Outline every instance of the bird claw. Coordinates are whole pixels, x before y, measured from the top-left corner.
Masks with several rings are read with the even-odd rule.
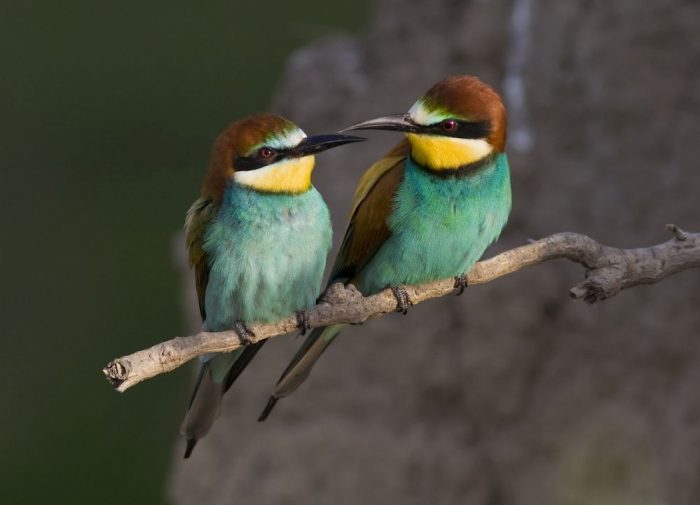
[[[297,323],[297,327],[298,327],[302,336],[304,336],[311,327],[308,318],[308,312],[305,310],[300,310],[295,312],[296,319]]]
[[[468,273],[461,274],[463,275],[453,277],[455,278],[454,288],[459,290],[456,296],[462,295],[468,285]]]
[[[390,288],[397,302],[396,312],[400,312],[404,315],[406,315],[409,307],[413,304],[412,303],[406,290],[403,285],[393,284]]]
[[[236,320],[234,324],[234,328],[239,338],[240,344],[244,346],[251,344],[253,339],[255,335],[242,321]]]

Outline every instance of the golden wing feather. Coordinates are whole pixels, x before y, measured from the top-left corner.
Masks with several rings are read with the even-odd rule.
[[[410,152],[408,141],[404,140],[368,169],[361,178],[355,193],[349,224],[331,276],[332,281],[341,279],[350,280],[365,266],[390,235],[387,220],[391,213],[395,194],[403,178],[404,162]]]
[[[204,198],[199,198],[193,204],[187,212],[185,224],[186,238],[186,243],[189,253],[188,257],[190,265],[195,271],[196,288],[201,316],[203,320],[206,318],[205,309],[205,296],[209,273],[209,263],[207,255],[203,248],[203,244],[205,232],[215,213],[217,206],[212,200]]]

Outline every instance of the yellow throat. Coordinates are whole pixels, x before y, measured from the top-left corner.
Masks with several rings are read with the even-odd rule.
[[[284,193],[302,193],[311,188],[311,175],[316,160],[313,155],[298,158],[287,159],[255,170],[238,172],[234,172],[234,180],[241,185],[263,192]]]
[[[492,145],[484,139],[468,139],[411,133],[406,133],[411,146],[412,157],[421,166],[434,170],[453,170],[480,160],[492,153]]]

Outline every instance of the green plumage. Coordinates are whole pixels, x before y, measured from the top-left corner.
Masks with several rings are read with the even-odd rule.
[[[232,329],[236,322],[272,322],[314,305],[320,289],[327,255],[331,245],[332,231],[328,209],[320,194],[313,187],[301,194],[262,193],[230,182],[220,204],[199,199],[193,206],[188,216],[188,240],[192,256],[200,261],[195,264],[198,282],[204,329],[208,331],[220,331]],[[188,440],[187,458],[198,439],[208,432],[219,411],[221,397],[258,351],[265,340],[230,353],[203,357],[202,371],[181,430]]]
[[[475,169],[460,175],[439,175],[420,168],[410,158],[406,159],[403,179],[394,198],[393,211],[387,220],[390,236],[364,268],[355,274],[354,284],[365,295],[376,293],[393,284],[414,284],[461,275],[469,270],[493,241],[497,239],[506,223],[511,207],[511,196],[508,164],[506,154],[498,154]]]
[[[232,184],[226,192],[216,217],[210,224],[204,235],[203,248],[209,259],[209,275],[205,298],[206,319],[204,324],[208,331],[230,330],[236,320],[267,322],[278,320],[296,311],[313,306],[318,295],[332,234],[328,210],[319,193],[313,188],[299,195],[263,193]]]
[[[374,294],[392,285],[415,284],[461,275],[469,271],[490,244],[497,239],[506,223],[511,209],[511,193],[508,161],[505,153],[498,153],[472,167],[447,175],[437,174],[419,166],[408,156],[395,170],[401,170],[396,188],[391,198],[390,214],[384,218],[388,235],[367,261],[359,265],[347,265],[346,258],[352,254],[353,234],[357,233],[352,222],[329,283],[350,281],[365,295]],[[313,330],[283,374],[260,419],[265,420],[279,398],[289,395],[307,378],[314,364],[341,330],[342,324]],[[391,177],[389,171],[382,177]]]

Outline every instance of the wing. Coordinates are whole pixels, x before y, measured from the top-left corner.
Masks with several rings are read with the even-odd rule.
[[[332,271],[330,282],[340,279],[350,279],[365,266],[390,235],[387,223],[387,219],[391,213],[395,194],[403,178],[404,163],[410,152],[410,146],[407,140],[403,140],[382,158],[370,167],[361,178],[355,193],[350,221],[340,250]]]
[[[205,309],[205,294],[208,281],[209,271],[209,261],[206,253],[203,248],[204,235],[219,206],[210,199],[202,198],[198,198],[187,212],[185,224],[186,238],[186,243],[189,253],[188,257],[190,266],[195,270],[196,288],[199,303],[200,313],[203,320],[206,318]]]

